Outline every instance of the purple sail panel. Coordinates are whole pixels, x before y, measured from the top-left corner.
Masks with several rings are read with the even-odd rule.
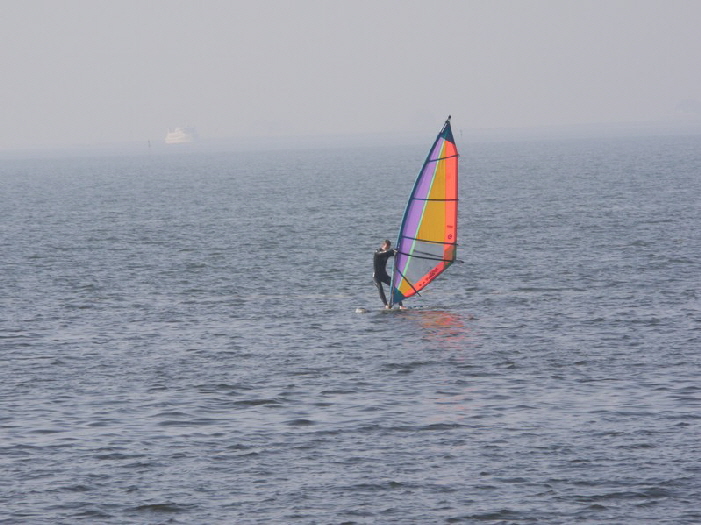
[[[418,229],[424,211],[425,199],[430,191],[433,180],[436,167],[436,159],[439,157],[442,147],[443,140],[438,140],[432,149],[422,170],[417,179],[414,190],[410,198],[406,212],[404,224],[401,232],[403,236],[400,241],[399,251],[403,253],[409,253],[410,247],[413,242],[411,238],[414,237]]]
[[[410,237],[414,237],[419,225],[424,211],[425,201],[420,199],[425,199],[429,193],[434,179],[434,175],[436,167],[436,161],[439,157],[442,149],[443,140],[438,140],[430,152],[421,172],[418,177],[415,186],[409,201],[401,234]],[[408,253],[412,241],[403,237],[400,240],[406,249],[400,249],[400,252]]]
[[[437,159],[440,158],[440,155],[444,141],[440,138],[432,149],[426,162],[417,180],[415,190],[410,199],[424,199],[429,193],[434,177]]]

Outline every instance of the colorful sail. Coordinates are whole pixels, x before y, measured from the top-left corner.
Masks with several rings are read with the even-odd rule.
[[[458,153],[451,129],[449,116],[430,150],[416,181],[404,215],[397,243],[391,287],[390,302],[395,304],[418,293],[456,260],[457,242],[458,177]]]

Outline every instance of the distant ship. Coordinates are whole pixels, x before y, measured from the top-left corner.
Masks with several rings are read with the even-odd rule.
[[[197,140],[197,133],[194,127],[177,127],[173,129],[169,129],[165,138],[165,144],[172,144],[191,143]]]

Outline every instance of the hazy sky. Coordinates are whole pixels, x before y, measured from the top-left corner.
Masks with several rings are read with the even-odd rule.
[[[681,117],[679,107],[701,119],[701,0],[269,0],[265,1],[93,0],[4,0],[0,8],[0,149],[62,144],[88,144],[122,141],[162,141],[168,127],[194,125],[203,138],[397,132],[434,132],[450,112],[455,126],[466,129],[653,120]]]

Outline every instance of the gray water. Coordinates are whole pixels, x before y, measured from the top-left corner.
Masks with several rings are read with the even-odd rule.
[[[161,154],[125,157],[0,160],[0,523],[198,524],[457,523],[701,523],[701,305],[699,301],[701,192],[701,136],[629,139],[461,144],[460,264],[456,264],[405,311],[384,313],[371,280],[371,254],[383,238],[393,238],[427,146],[225,153]]]

